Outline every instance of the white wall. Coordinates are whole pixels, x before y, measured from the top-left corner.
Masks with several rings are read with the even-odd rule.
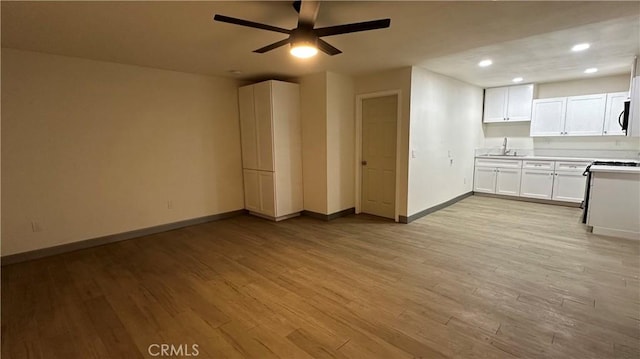
[[[411,95],[411,75],[412,71],[411,67],[406,67],[372,74],[363,75],[355,78],[355,95],[360,95],[395,90],[400,91],[400,136],[398,146],[400,153],[400,162],[396,165],[399,169],[399,182],[396,187],[399,192],[399,216],[407,216],[408,176],[409,142],[409,126]],[[357,197],[361,194],[356,193]]]
[[[556,137],[534,138],[529,136],[530,123],[526,122],[519,123],[508,123],[484,124],[485,138],[483,148],[499,148],[505,136],[509,139],[509,148],[522,149],[557,149],[578,150],[582,149],[605,150],[640,150],[640,141],[636,138],[615,136],[585,137]],[[586,79],[537,84],[537,98],[547,98],[602,93],[629,91],[629,75],[615,75],[617,76],[595,77]]]
[[[7,49],[2,48],[2,254],[6,255],[235,210],[243,208],[243,198],[236,82],[226,79]],[[36,232],[32,232],[32,222],[36,222]]]
[[[327,72],[327,179],[327,214],[335,213],[355,206],[355,107],[354,82],[351,77],[339,74]]]
[[[302,142],[303,193],[303,206],[305,210],[323,214],[327,214],[327,128],[326,124],[327,112],[327,97],[326,73],[322,72],[302,77],[300,81]]]
[[[416,156],[409,159],[408,196],[408,216],[442,203],[472,190],[474,163],[474,150],[483,143],[482,125],[481,124],[483,93],[481,88],[414,66],[411,72],[410,142],[410,149]]]
[[[301,94],[303,151],[304,209],[321,214],[332,214],[355,206],[354,179],[355,120],[354,113],[355,102],[353,79],[347,76],[329,72],[323,72],[301,77]]]

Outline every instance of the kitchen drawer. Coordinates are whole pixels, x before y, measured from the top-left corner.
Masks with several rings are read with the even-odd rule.
[[[525,169],[548,170],[554,171],[554,161],[531,160],[530,160],[524,160],[522,168]]]
[[[476,160],[476,167],[483,167],[504,168],[521,168],[522,164],[522,160],[513,160],[491,159],[480,158]]]
[[[583,172],[590,163],[591,162],[582,162],[556,161],[555,166],[555,171],[570,172]]]

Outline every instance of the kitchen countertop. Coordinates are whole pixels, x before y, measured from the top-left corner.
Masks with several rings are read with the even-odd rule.
[[[599,165],[593,165],[595,166],[591,166],[589,170],[592,172],[610,172],[621,173],[640,174],[640,167],[613,166]]]
[[[637,162],[639,159],[612,159],[598,158],[570,157],[548,156],[537,156],[533,155],[517,156],[486,155],[485,155],[477,155],[476,158],[481,158],[503,160],[544,160],[563,161],[582,162],[605,161],[633,162]]]

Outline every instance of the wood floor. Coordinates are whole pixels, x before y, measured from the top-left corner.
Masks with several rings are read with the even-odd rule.
[[[452,357],[513,358],[638,358],[640,354],[640,242],[591,235],[579,222],[580,209],[483,197],[471,197],[408,225],[391,223],[367,216],[353,216],[328,222],[303,217],[276,223],[248,216],[243,216],[2,268],[2,358],[150,358],[149,345],[167,343],[193,356],[192,344],[197,344],[198,358],[437,358]]]

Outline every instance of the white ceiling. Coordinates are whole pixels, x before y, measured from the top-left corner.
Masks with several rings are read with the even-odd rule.
[[[332,57],[323,54],[307,60],[292,58],[285,47],[263,54],[255,54],[252,50],[282,39],[287,35],[211,21],[216,13],[286,28],[296,27],[297,16],[289,1],[231,2],[1,2],[2,47],[6,47],[202,74],[232,76],[230,70],[243,71],[239,78],[248,79],[273,77],[284,78],[325,71],[356,75],[405,66],[417,65],[482,86],[506,85],[514,76],[523,76],[526,82],[552,81],[584,77],[583,71],[587,66],[601,69],[596,75],[617,74],[629,71],[631,60],[640,50],[640,2],[480,2],[322,1],[317,27],[391,17],[391,28],[323,38],[344,52]],[[581,54],[570,53],[569,48],[577,42],[591,42],[592,48]],[[494,66],[479,69],[476,62],[485,57],[492,58]]]

